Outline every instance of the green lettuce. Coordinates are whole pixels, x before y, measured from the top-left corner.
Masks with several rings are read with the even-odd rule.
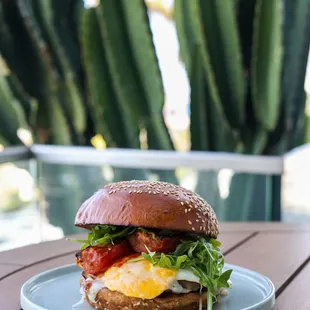
[[[69,240],[72,241],[83,243],[80,249],[81,250],[83,250],[90,246],[104,246],[108,244],[114,244],[114,242],[118,239],[126,237],[131,234],[136,230],[136,228],[131,226],[127,227],[110,225],[97,225],[92,227],[90,232],[88,235],[86,240],[72,239]]]
[[[216,301],[218,290],[222,288],[229,288],[230,286],[229,279],[233,270],[227,270],[223,272],[224,263],[224,259],[223,255],[220,251],[220,241],[213,239],[206,239],[201,237],[196,240],[188,240],[184,241],[178,246],[174,252],[168,254],[152,252],[147,249],[149,253],[142,253],[143,258],[147,260],[154,265],[165,268],[174,269],[186,269],[192,271],[200,280],[200,284],[207,289],[208,295],[207,310],[211,310],[214,302]]]

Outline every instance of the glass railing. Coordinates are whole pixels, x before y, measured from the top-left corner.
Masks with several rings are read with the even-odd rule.
[[[281,214],[280,200],[281,190],[281,176],[283,172],[283,161],[281,157],[252,156],[222,153],[196,152],[182,153],[175,152],[110,149],[99,151],[89,147],[71,147],[43,146],[35,145],[31,149],[15,148],[6,149],[0,153],[0,189],[1,193],[0,210],[0,251],[14,247],[42,241],[55,239],[81,231],[74,226],[75,214],[82,202],[106,184],[123,180],[139,179],[167,181],[195,191],[208,201],[215,210],[220,221],[265,221],[280,220]]]

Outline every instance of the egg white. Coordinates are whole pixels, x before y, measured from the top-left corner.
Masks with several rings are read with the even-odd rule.
[[[136,261],[128,261],[120,266],[111,266],[103,275],[99,275],[97,279],[92,284],[88,292],[88,296],[91,301],[95,301],[96,296],[100,289],[105,287],[112,291],[117,291],[129,297],[133,297],[145,299],[153,299],[160,295],[165,291],[169,290],[176,294],[189,293],[190,290],[183,288],[178,281],[182,280],[199,283],[199,278],[192,273],[191,271],[182,269],[177,270],[173,270],[156,266],[144,259]]]

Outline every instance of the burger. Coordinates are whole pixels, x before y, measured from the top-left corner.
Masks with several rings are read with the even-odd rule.
[[[83,243],[76,257],[76,263],[82,270],[80,285],[83,296],[90,305],[98,309],[114,310],[118,309],[135,310],[163,310],[174,309],[178,310],[203,309],[211,310],[219,295],[227,292],[231,286],[230,277],[232,270],[224,270],[224,258],[220,250],[220,243],[217,239],[219,228],[217,217],[210,205],[197,194],[182,187],[163,182],[141,181],[134,180],[109,184],[98,191],[81,205],[76,215],[75,226],[89,230],[86,240],[76,240]]]

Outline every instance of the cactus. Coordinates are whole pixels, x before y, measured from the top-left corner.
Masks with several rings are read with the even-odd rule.
[[[43,38],[38,25],[34,17],[33,12],[26,4],[23,0],[18,0],[17,4],[20,11],[22,20],[29,37],[35,53],[40,61],[40,74],[42,77],[44,83],[42,97],[42,106],[39,106],[38,113],[38,123],[40,127],[39,121],[42,121],[40,115],[44,114],[43,118],[48,120],[49,127],[47,130],[51,129],[52,134],[49,140],[57,144],[70,144],[71,140],[69,130],[62,109],[58,100],[58,90],[55,72],[52,67],[50,55],[48,53],[48,48]]]
[[[140,148],[139,135],[141,120],[139,117],[139,108],[143,103],[144,100],[138,83],[137,73],[134,67],[130,48],[127,35],[126,37],[124,17],[121,9],[121,3],[118,1],[108,0],[104,2],[104,9],[100,5],[96,10],[98,16],[99,26],[102,38],[105,43],[104,46],[105,51],[113,85],[120,108],[125,129],[125,134],[132,148]]]
[[[83,10],[82,15],[80,29],[80,40],[82,48],[82,56],[86,79],[89,108],[95,125],[96,132],[102,135],[106,141],[108,147],[118,147],[125,148],[130,147],[129,142],[124,134],[125,130],[119,108],[117,104],[116,95],[112,84],[103,46],[103,41],[99,29],[98,17],[95,8]]]
[[[143,0],[131,0],[133,1],[120,0],[125,19],[125,27],[127,30],[129,41],[129,47],[132,53],[134,67],[137,72],[138,79],[140,82],[140,92],[144,94],[144,102],[137,101],[142,104],[139,108],[140,113],[143,113],[142,118],[146,126],[148,135],[154,137],[148,141],[149,149],[155,149],[172,150],[172,143],[163,119],[162,113],[164,102],[164,92],[158,62],[156,55],[147,13],[147,8]]]
[[[73,0],[69,1],[57,0],[52,0],[54,1],[49,1],[51,6],[51,10],[53,13],[53,25],[55,28],[54,32],[57,34],[59,43],[62,46],[70,67],[70,70],[74,73],[77,84],[78,84],[82,90],[84,87],[83,83],[84,77],[81,59],[81,50],[79,38],[80,20],[83,10],[84,5],[83,0]]]
[[[187,70],[191,86],[191,150],[204,150],[238,152],[249,154],[281,154],[304,141],[305,120],[304,113],[305,102],[304,81],[310,42],[310,0],[285,0],[281,1],[255,0],[223,0],[213,1],[195,0],[191,1],[176,0],[174,14],[180,46],[180,53]],[[225,219],[279,219],[278,205],[274,207],[273,202],[279,201],[280,189],[279,178],[263,177],[239,174],[232,177],[229,196],[223,204],[223,199],[212,198],[213,202],[219,206],[219,217]],[[200,173],[196,189],[201,195],[205,194],[206,188],[212,188],[212,184],[205,185],[210,181],[214,182],[215,174]],[[253,203],[256,189],[268,192],[266,210]]]
[[[192,23],[192,29],[196,36],[195,42],[199,46],[205,78],[206,87],[208,94],[206,102],[207,108],[210,112],[210,116],[208,124],[209,129],[213,132],[209,134],[213,137],[211,143],[214,145],[210,148],[224,151],[232,151],[238,143],[238,140],[234,132],[229,124],[221,104],[221,99],[219,95],[219,90],[216,84],[216,81],[209,53],[207,40],[204,34],[203,22],[200,13],[201,9],[199,1],[191,1],[187,3],[188,13],[188,22]],[[221,124],[222,125],[217,127],[217,124]]]
[[[122,0],[120,2],[124,16],[125,26],[127,30],[129,42],[129,47],[131,51],[133,60],[133,66],[136,70],[139,83],[140,91],[143,95],[144,100],[136,103],[143,104],[138,107],[142,124],[146,128],[148,149],[156,149],[169,150],[173,149],[172,142],[163,118],[164,92],[158,61],[156,54],[149,22],[147,9],[144,0],[134,0],[130,1]],[[178,183],[174,172],[155,170],[150,172],[157,174],[159,179],[174,183]]]
[[[271,1],[266,0],[212,1],[195,0],[191,1],[176,0],[174,13],[177,31],[180,43],[180,52],[189,76],[192,80],[191,103],[193,113],[191,113],[192,149],[196,149],[199,145],[205,150],[241,152],[251,154],[270,154],[281,153],[301,143],[303,129],[303,114],[305,102],[305,94],[303,87],[310,38],[307,34],[310,28],[310,0],[298,0]],[[200,46],[205,75],[205,89],[201,87],[197,90],[196,79],[192,73],[191,58],[195,44]],[[196,99],[205,97],[204,109]],[[200,114],[198,110],[207,111],[208,118]],[[299,142],[292,136],[299,131]],[[205,137],[208,131],[208,141],[202,142],[201,137]],[[232,91],[235,95],[229,99],[225,98]],[[218,132],[219,127],[223,130],[223,135]],[[214,144],[210,138],[216,136]],[[232,136],[227,138],[229,130]],[[219,122],[223,126],[216,126]]]
[[[239,39],[237,25],[234,10],[234,5],[232,1],[223,0],[211,1],[200,0],[199,3],[201,12],[203,28],[206,44],[209,51],[210,59],[214,72],[215,80],[219,91],[219,95],[227,118],[233,128],[238,128],[243,124],[245,116],[244,83],[242,76],[242,62]]]
[[[28,128],[25,115],[20,103],[14,96],[5,77],[0,74],[0,115],[1,133],[3,136],[3,138],[13,144],[20,144],[20,140],[18,139],[17,132],[18,128]]]
[[[15,75],[11,73],[8,77],[7,75],[7,81],[14,97],[19,101],[25,113],[25,115],[27,122],[30,127],[31,128],[35,128],[37,115],[38,103],[36,99],[28,95],[24,90],[20,82]]]
[[[282,96],[282,101],[286,122],[286,131],[288,134],[286,148],[290,149],[301,143],[295,135],[303,135],[305,125],[304,120],[304,114],[306,99],[306,95],[304,89],[304,83],[308,58],[308,54],[310,42],[310,38],[309,34],[310,28],[310,1],[296,0],[298,1],[286,0],[286,14],[285,16],[286,22],[285,26],[287,31],[284,42],[284,62],[285,64],[282,79],[282,87],[283,91]]]
[[[81,95],[76,82],[76,78],[71,68],[64,49],[56,32],[54,25],[54,19],[59,18],[54,15],[53,7],[52,5],[53,1],[49,0],[44,1],[36,0],[37,1],[32,1],[36,18],[39,24],[45,39],[46,39],[51,55],[57,65],[58,73],[61,77],[59,83],[59,90],[62,96],[63,107],[67,116],[66,121],[71,123],[71,128],[76,139],[82,143],[83,139],[82,136],[86,126],[85,113]]]
[[[202,66],[202,61],[199,47],[198,45],[193,47],[193,53],[191,63],[190,77],[191,99],[191,119],[196,121],[191,121],[190,125],[191,139],[191,150],[206,150],[211,148],[210,135],[208,125],[210,117],[210,111],[205,103],[208,99],[206,91],[203,67]]]
[[[102,0],[97,8],[85,9],[82,0],[63,1],[59,0],[1,0],[0,5],[0,52],[9,67],[10,76],[1,77],[1,142],[6,143],[20,143],[15,132],[21,126],[30,126],[38,143],[89,145],[91,137],[98,133],[102,134],[109,147],[140,148],[139,133],[144,129],[147,133],[147,142],[150,149],[174,149],[163,119],[164,92],[146,7],[143,0]],[[306,121],[304,116],[305,96],[303,86],[310,41],[310,0],[175,0],[174,16],[180,44],[180,54],[189,76],[191,88],[191,149],[259,154],[281,154],[303,142]],[[266,188],[271,191],[279,191],[279,180],[275,178],[266,179],[253,176],[237,175],[233,176],[230,189],[231,197],[223,202],[214,183],[217,178],[217,171],[199,175],[197,190],[203,194],[207,188],[211,188],[214,194],[212,200],[219,205],[220,216],[235,219],[237,215],[232,207],[240,202],[240,188],[248,193],[240,212],[244,218],[257,216],[268,219],[273,216],[278,217],[277,210],[265,210],[259,215],[248,209],[248,201],[253,200],[253,187]],[[115,177],[129,179],[133,174],[146,177],[144,172],[132,170],[124,171],[115,170]],[[160,179],[176,181],[174,173],[156,171]],[[276,194],[271,197],[270,201],[277,201]]]
[[[256,12],[254,22],[252,61],[252,97],[254,110],[258,121],[263,128],[269,131],[273,130],[276,126],[279,114],[280,96],[280,80],[282,63],[281,59],[282,57],[281,32],[282,22],[281,18],[282,14],[280,1],[258,0],[256,6]]]

